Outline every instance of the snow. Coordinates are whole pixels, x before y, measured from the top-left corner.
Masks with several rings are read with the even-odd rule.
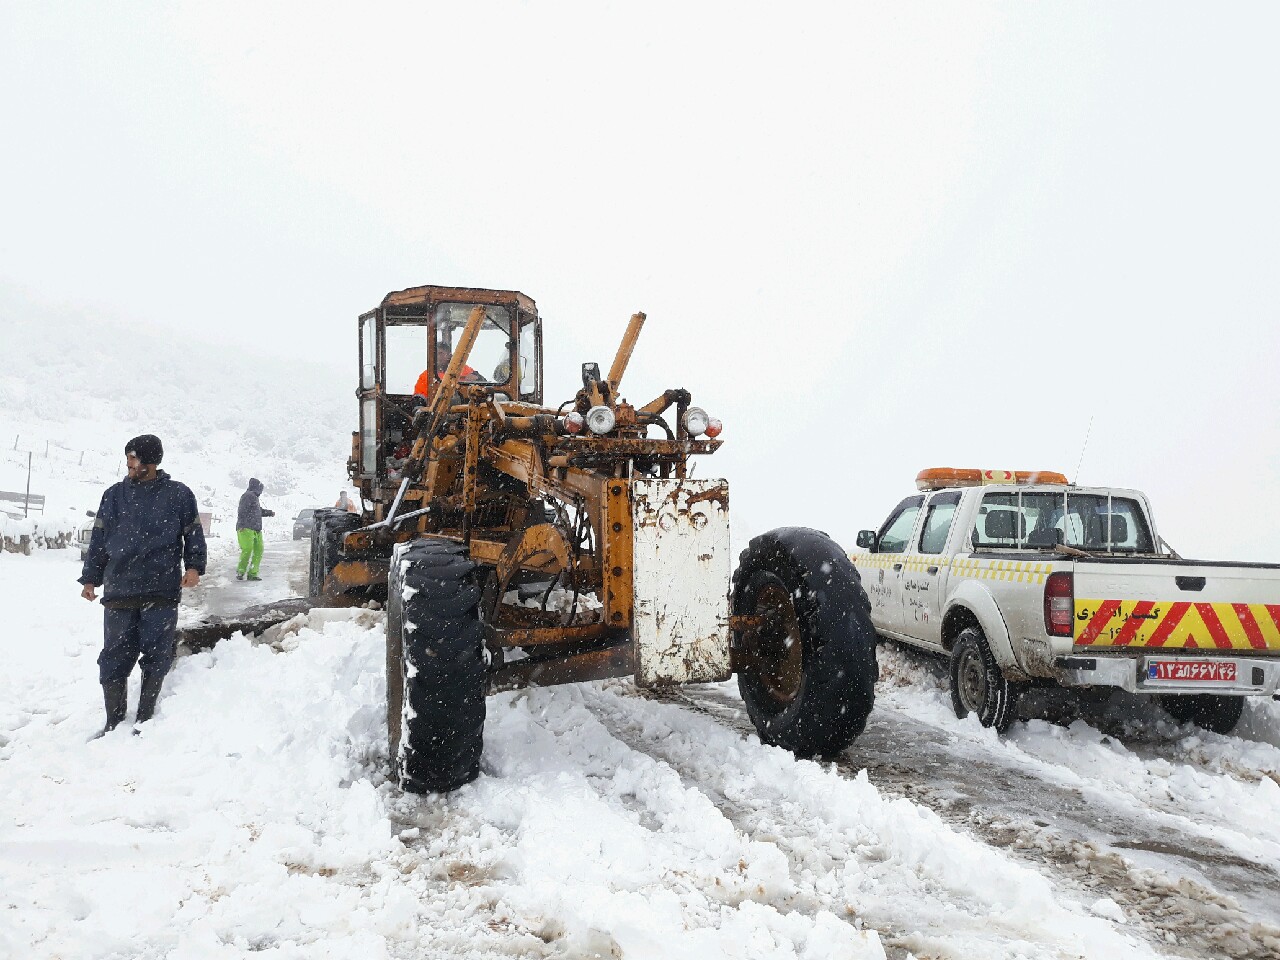
[[[5,559],[0,600],[11,621],[0,642],[9,668],[0,679],[0,861],[0,949],[26,957],[172,956],[365,957],[430,955],[827,958],[884,957],[880,931],[889,930],[915,953],[963,956],[1150,956],[1148,950],[1035,873],[908,801],[882,796],[866,772],[850,779],[831,766],[801,760],[674,703],[646,699],[626,681],[503,694],[490,700],[483,776],[448,798],[404,795],[386,780],[382,612],[363,608],[318,611],[252,642],[240,635],[175,663],[154,719],[135,737],[127,724],[99,741],[88,740],[102,722],[94,659],[100,644],[100,609],[79,599],[72,550]]]
[[[314,610],[252,639],[239,635],[176,662],[151,723],[90,740],[103,721],[95,658],[101,646],[101,607],[81,600],[77,548],[0,557],[0,957],[216,960],[253,954],[271,958],[558,957],[677,958],[966,958],[1280,957],[1280,704],[1251,699],[1237,732],[1225,737],[1171,721],[1152,701],[1122,696],[1063,725],[1033,718],[1002,737],[952,713],[940,663],[887,645],[879,649],[882,677],[867,732],[834,761],[802,761],[757,739],[732,682],[651,694],[624,680],[506,693],[489,698],[481,778],[449,796],[406,796],[387,777],[383,611],[372,608]],[[207,575],[181,611],[182,623],[299,593],[307,544],[290,541],[292,513],[336,498],[355,405],[346,386],[301,367],[285,376],[236,357],[208,409],[186,402],[200,376],[180,349],[150,343],[167,373],[128,392],[102,371],[123,368],[139,341],[104,336],[91,363],[59,349],[56,325],[20,324],[5,337],[48,363],[39,370],[0,367],[0,430],[16,439],[0,456],[0,489],[24,489],[30,448],[34,491],[48,496],[48,510],[24,530],[75,528],[120,473],[123,442],[141,432],[157,432],[166,443],[165,467],[218,516]],[[261,584],[236,583],[228,518],[249,474],[267,482],[267,547]],[[573,593],[559,590],[549,608],[566,610]],[[202,352],[200,370],[221,360]],[[600,602],[580,595],[580,612]]]

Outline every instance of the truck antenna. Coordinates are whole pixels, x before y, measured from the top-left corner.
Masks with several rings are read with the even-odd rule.
[[[1081,467],[1091,432],[1092,426],[1094,420],[1094,416],[1092,413],[1090,419],[1086,432],[1086,436],[1084,440],[1074,476],[1073,483],[1079,485],[1079,476]]]

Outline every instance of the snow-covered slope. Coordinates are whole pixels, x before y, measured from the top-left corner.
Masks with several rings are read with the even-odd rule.
[[[345,484],[344,468],[357,413],[351,389],[342,372],[309,364],[304,343],[295,361],[258,357],[251,351],[213,345],[196,338],[175,341],[123,323],[47,314],[5,303],[0,318],[0,479],[0,490],[24,492],[31,465],[31,492],[46,496],[49,516],[70,515],[77,518],[96,506],[103,489],[124,475],[124,443],[140,433],[155,433],[165,444],[164,469],[193,488],[202,507],[221,520],[214,532],[232,535],[235,503],[251,475],[265,484],[263,503],[278,512],[267,535],[282,535],[299,507],[331,504]]]

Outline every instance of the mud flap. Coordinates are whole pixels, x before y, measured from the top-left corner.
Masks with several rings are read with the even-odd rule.
[[[637,686],[646,687],[726,680],[730,675],[729,587],[731,570],[727,481],[717,479],[689,480],[632,479],[631,484],[633,519],[634,642]]]

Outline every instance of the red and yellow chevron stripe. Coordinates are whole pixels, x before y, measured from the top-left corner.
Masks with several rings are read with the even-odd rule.
[[[1280,652],[1280,605],[1175,601],[1096,600],[1078,598],[1075,603],[1076,617],[1075,646],[1088,646],[1263,650]]]

